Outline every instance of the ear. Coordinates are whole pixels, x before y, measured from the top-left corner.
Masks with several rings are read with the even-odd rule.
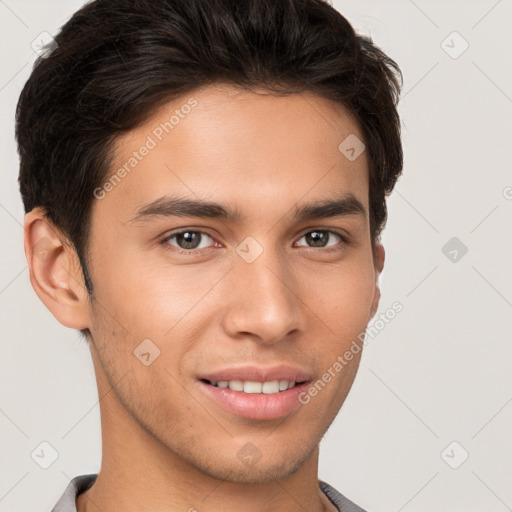
[[[384,247],[381,243],[376,241],[374,247],[373,256],[375,275],[375,288],[374,297],[372,302],[370,318],[373,318],[378,308],[380,300],[381,295],[378,280],[384,266],[385,256],[385,252]]]
[[[45,216],[43,208],[36,208],[25,215],[24,226],[24,247],[29,269],[30,281],[37,295],[60,323],[68,327],[80,330],[89,328],[90,309],[81,266],[77,254],[70,244],[66,243],[66,238]]]

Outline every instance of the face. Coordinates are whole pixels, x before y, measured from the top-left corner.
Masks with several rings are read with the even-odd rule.
[[[378,303],[378,266],[373,256],[369,227],[367,158],[364,152],[355,160],[347,158],[338,147],[347,136],[364,138],[353,118],[341,107],[310,93],[279,97],[242,91],[226,86],[209,86],[161,107],[147,122],[118,140],[112,174],[118,174],[97,191],[92,213],[89,268],[95,295],[89,312],[92,350],[99,382],[113,387],[111,405],[105,412],[113,428],[136,432],[162,447],[164,454],[212,476],[233,481],[262,482],[291,475],[309,458],[340,408],[352,384],[361,354],[361,336]],[[354,357],[340,369],[336,362],[351,349]],[[210,203],[199,207],[192,203],[200,201]],[[334,202],[330,208],[312,208]]]

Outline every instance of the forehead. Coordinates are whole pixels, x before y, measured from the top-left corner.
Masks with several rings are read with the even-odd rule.
[[[367,159],[360,127],[352,114],[343,106],[309,92],[284,96],[273,95],[263,90],[247,91],[224,84],[201,88],[163,105],[140,126],[119,138],[115,145],[115,155],[109,176],[105,180],[108,190],[97,209],[114,208],[126,220],[134,215],[142,205],[170,193],[234,204],[241,210],[252,207],[267,210],[278,196],[284,202],[299,202],[301,198],[313,200],[348,192],[358,198],[367,207],[368,184]],[[347,146],[362,154],[351,159],[354,152],[346,154]]]

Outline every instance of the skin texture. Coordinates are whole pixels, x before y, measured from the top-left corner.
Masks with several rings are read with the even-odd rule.
[[[251,420],[228,412],[210,400],[200,388],[198,374],[244,364],[267,366],[284,363],[308,370],[316,381],[351,345],[375,314],[379,300],[378,277],[384,263],[384,248],[378,242],[372,252],[369,224],[367,154],[350,162],[337,147],[351,133],[364,140],[358,126],[344,108],[309,92],[280,97],[218,85],[202,88],[162,106],[145,123],[117,140],[113,172],[125,163],[155,129],[192,96],[198,104],[165,135],[128,175],[93,205],[89,268],[94,288],[94,300],[89,304],[78,259],[57,229],[44,220],[41,209],[35,209],[25,217],[25,249],[29,263],[31,283],[39,297],[62,324],[74,329],[91,329],[90,345],[100,400],[103,452],[101,470],[94,486],[78,498],[78,511],[205,511],[336,510],[318,489],[318,445],[349,392],[359,364],[361,351],[309,403],[276,420]],[[218,219],[157,216],[144,222],[129,222],[143,205],[170,193],[236,207],[247,218],[237,224]],[[294,206],[340,196],[351,192],[365,207],[366,216],[356,214],[298,223],[292,214]],[[203,232],[200,248],[179,255],[180,237],[163,240],[181,228]],[[254,262],[248,263],[236,252],[237,246],[250,235],[264,250]],[[151,339],[161,354],[147,367],[133,353],[144,339]],[[256,446],[261,456],[255,464],[243,464],[237,454],[248,442]],[[325,247],[313,246],[305,235],[316,230],[333,230]],[[338,231],[349,238],[348,245],[335,235]],[[44,244],[44,258],[37,253]]]

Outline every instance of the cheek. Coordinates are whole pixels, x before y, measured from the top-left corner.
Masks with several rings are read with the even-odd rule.
[[[355,328],[361,330],[365,328],[370,319],[370,313],[375,291],[373,279],[364,279],[362,278],[350,283],[345,283],[343,288],[335,298],[336,303],[331,313],[334,322],[336,323],[338,332],[341,332]]]
[[[162,337],[194,309],[215,285],[226,269],[205,265],[199,266],[191,264],[174,265],[161,256],[157,257],[127,248],[118,247],[116,255],[105,247],[97,254],[97,261],[102,261],[102,265],[95,270],[93,278],[96,296],[99,302],[107,307],[110,314],[121,324],[132,332],[145,337]]]
[[[305,302],[334,333],[344,338],[354,336],[365,328],[370,319],[371,307],[375,292],[375,278],[372,264],[362,260],[355,265],[349,265],[328,269],[323,273],[317,273],[315,279],[311,279],[311,275],[304,276],[302,280],[306,287],[305,292]]]
[[[138,303],[145,313],[141,319],[140,309],[132,312],[133,318],[137,318],[146,328],[150,329],[166,342],[170,339],[179,331],[180,338],[187,337],[187,333],[193,326],[202,327],[206,325],[225,299],[220,291],[222,287],[222,278],[229,270],[230,262],[174,265],[164,261],[151,266],[139,275],[136,283],[132,282],[132,286],[138,290]]]

